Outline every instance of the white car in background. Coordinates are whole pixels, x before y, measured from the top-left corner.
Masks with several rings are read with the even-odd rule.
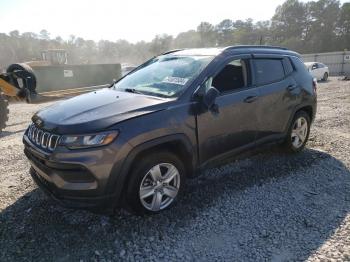
[[[323,63],[317,62],[306,62],[305,65],[312,76],[318,80],[320,80],[327,81],[327,80],[329,76],[329,68],[325,65]]]

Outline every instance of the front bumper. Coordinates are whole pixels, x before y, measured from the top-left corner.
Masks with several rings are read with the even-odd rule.
[[[30,174],[36,184],[52,199],[65,207],[74,208],[91,209],[112,207],[112,205],[115,195],[108,195],[97,197],[75,197],[63,195],[59,192],[57,190],[53,185],[38,174],[33,167],[30,170]]]
[[[114,190],[108,190],[107,186],[114,163],[111,152],[115,152],[113,146],[104,149],[94,150],[72,151],[60,150],[54,153],[49,153],[45,152],[32,143],[25,134],[23,140],[25,147],[24,151],[31,164],[30,174],[38,186],[52,198],[63,205],[68,207],[79,208],[93,208],[119,205]]]

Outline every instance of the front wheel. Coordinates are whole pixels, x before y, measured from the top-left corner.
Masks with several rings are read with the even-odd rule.
[[[304,111],[301,111],[297,112],[293,119],[292,123],[288,131],[287,137],[285,141],[284,146],[289,152],[299,152],[304,148],[309,136],[310,128],[311,121],[309,115]]]
[[[127,208],[137,214],[151,214],[158,213],[172,206],[180,196],[183,191],[186,176],[184,166],[182,162],[175,154],[165,151],[161,151],[141,158],[139,162],[134,163],[134,165],[138,165],[131,174],[130,180],[128,184],[127,195]]]
[[[329,76],[327,72],[325,72],[323,78],[322,79],[323,81],[327,81],[328,80],[328,76]]]

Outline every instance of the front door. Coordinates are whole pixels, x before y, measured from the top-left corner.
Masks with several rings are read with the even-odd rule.
[[[255,102],[258,97],[257,89],[252,87],[251,74],[251,62],[249,58],[245,57],[236,57],[221,66],[213,76],[204,84],[207,88],[212,86],[218,89],[220,93],[216,100],[217,110],[210,110],[197,114],[197,120],[199,151],[200,162],[203,164],[211,160],[222,157],[242,148],[254,144],[257,128],[257,121],[255,107]]]

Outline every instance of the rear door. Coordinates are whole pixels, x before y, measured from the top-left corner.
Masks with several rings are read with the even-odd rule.
[[[287,125],[291,113],[298,102],[297,97],[301,90],[292,76],[293,71],[293,67],[288,57],[272,55],[255,55],[253,60],[254,68],[254,78],[255,84],[259,92],[259,100],[256,106],[257,117],[258,121],[257,142],[265,140],[274,140],[280,137],[282,137]]]

